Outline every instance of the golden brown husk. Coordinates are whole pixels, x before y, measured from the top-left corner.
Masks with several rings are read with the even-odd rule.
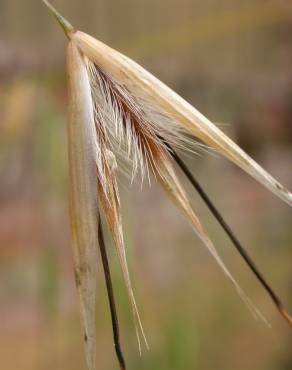
[[[158,107],[164,112],[183,126],[196,137],[215,150],[236,164],[291,206],[292,204],[292,194],[251,158],[238,146],[210,121],[192,106],[167,86],[131,59],[118,52],[92,37],[80,31],[76,31],[72,36],[72,40],[84,53],[90,60],[119,82],[131,88],[133,92],[144,96],[149,102]]]
[[[67,60],[68,65],[69,97],[70,108],[68,128],[69,164],[70,176],[70,209],[75,278],[79,297],[87,366],[89,370],[96,370],[95,310],[96,304],[96,288],[98,237],[98,222],[97,183],[96,168],[91,143],[90,126],[94,124],[92,104],[88,77],[83,57],[74,44],[69,42]]]

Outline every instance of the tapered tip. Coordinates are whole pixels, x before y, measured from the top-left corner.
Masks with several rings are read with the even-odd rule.
[[[279,306],[281,307],[278,307],[280,312],[283,317],[288,323],[292,328],[292,318],[289,314],[284,308],[285,307]]]
[[[46,0],[42,0],[45,5],[47,6],[63,29],[66,35],[69,39],[71,38],[71,34],[74,32],[74,28],[73,27],[57,10]]]

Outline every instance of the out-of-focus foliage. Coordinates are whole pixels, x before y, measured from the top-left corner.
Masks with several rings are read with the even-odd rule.
[[[7,370],[81,369],[84,365],[76,296],[72,268],[67,206],[66,88],[65,55],[66,40],[41,2],[29,0],[20,2],[2,0],[0,4],[0,320],[0,350],[1,366]],[[271,1],[207,0],[203,2],[187,0],[135,1],[94,0],[84,1],[55,0],[54,4],[72,23],[133,57],[181,94],[211,119],[224,125],[224,130],[276,177],[291,190],[292,186],[291,157],[292,56],[291,35],[292,7],[289,1]],[[253,320],[233,289],[180,216],[155,185],[129,189],[126,180],[121,180],[125,184],[122,198],[128,255],[137,297],[151,348],[139,357],[127,299],[113,246],[108,239],[119,311],[123,345],[129,368],[169,370],[189,369],[248,370],[286,370],[292,367],[290,330],[278,315],[263,291],[232,249],[228,241],[196,196],[191,195],[216,244],[235,275],[272,324],[272,330]],[[187,161],[266,275],[291,309],[291,245],[292,239],[291,210],[272,195],[225,161],[215,156],[202,154]],[[97,322],[99,363],[101,369],[117,368],[113,352],[109,316],[100,262],[99,269]]]

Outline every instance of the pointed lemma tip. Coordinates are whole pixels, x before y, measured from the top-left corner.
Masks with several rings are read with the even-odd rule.
[[[292,328],[292,318],[289,314],[283,307],[279,307],[280,312],[283,317],[288,323]]]
[[[58,12],[48,0],[42,0],[45,5],[47,6],[63,29],[66,35],[70,40],[71,36],[71,35],[74,31],[74,29],[72,25]]]

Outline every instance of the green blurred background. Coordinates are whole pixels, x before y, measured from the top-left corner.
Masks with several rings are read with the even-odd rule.
[[[67,98],[65,57],[67,39],[40,0],[13,1],[0,0],[0,307],[0,354],[1,370],[76,370],[85,369],[76,295],[73,278],[68,219],[66,126]],[[194,0],[55,0],[54,5],[78,28],[89,33],[132,57],[173,88],[211,119],[286,186],[292,188],[291,154],[292,134],[292,42],[292,6],[290,1]],[[122,195],[123,216],[129,262],[137,298],[151,350],[139,355],[128,303],[113,245],[108,238],[124,350],[129,369],[186,370],[287,370],[292,368],[292,339],[290,329],[278,314],[262,289],[240,259],[225,236],[192,189],[185,183],[194,204],[228,266],[272,325],[272,330],[254,320],[232,287],[185,222],[154,182],[150,186],[129,188],[124,179]],[[291,212],[287,206],[224,159],[211,155],[205,154],[186,159],[190,166],[274,287],[292,311],[291,243],[292,239]],[[97,332],[99,369],[118,369],[112,343],[111,327],[102,272],[100,267],[98,279]]]

